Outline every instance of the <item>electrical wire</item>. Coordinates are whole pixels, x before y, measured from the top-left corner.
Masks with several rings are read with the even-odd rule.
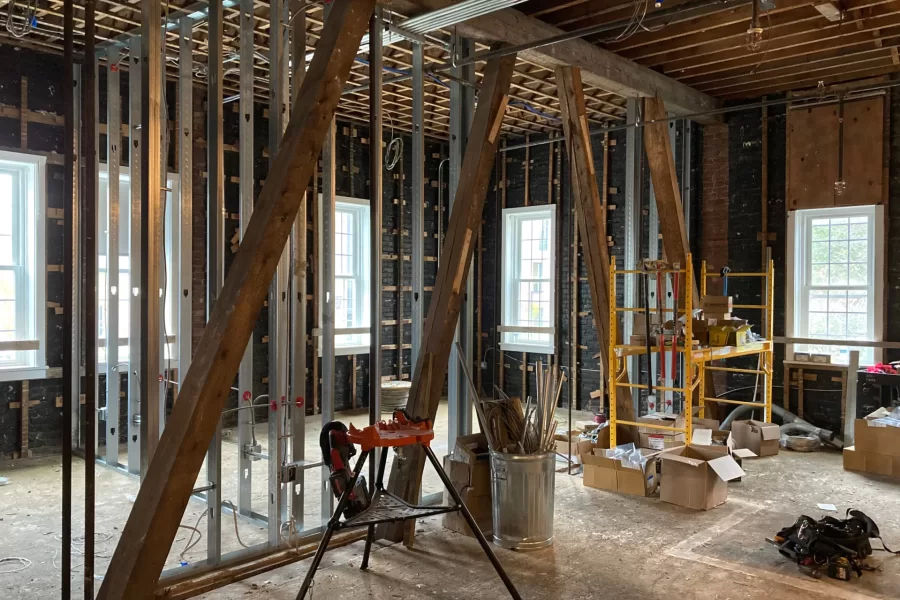
[[[21,566],[10,569],[0,570],[0,575],[17,573],[25,570],[31,567],[33,563],[31,560],[23,557],[6,557],[4,558],[0,558],[0,564],[16,562],[20,563]]]
[[[391,139],[387,146],[387,147],[384,157],[384,162],[385,168],[389,171],[393,170],[400,160],[402,156],[403,148],[403,141],[402,137],[396,137],[390,110],[384,113],[388,116],[390,123]]]
[[[36,0],[26,0],[23,18],[25,22],[18,28],[13,21],[16,9],[17,0],[9,0],[7,4],[7,11],[6,28],[9,33],[19,40],[23,38],[32,31],[37,22],[35,14],[36,4]]]

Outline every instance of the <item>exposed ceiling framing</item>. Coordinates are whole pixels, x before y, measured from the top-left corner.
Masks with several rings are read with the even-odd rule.
[[[652,2],[646,3],[646,18],[651,20],[656,12],[680,9],[685,13],[638,29],[624,40],[617,31],[586,36],[585,40],[716,98],[726,100],[749,98],[887,74],[900,70],[900,0],[774,0],[774,8],[761,12],[762,45],[754,52],[746,41],[751,15],[750,1],[730,0],[695,10],[701,0],[667,0],[660,9]],[[510,106],[502,128],[507,136],[560,132],[559,107],[552,68],[520,54],[512,84]],[[530,0],[517,6],[521,13],[568,32],[630,18],[641,0]],[[62,51],[62,0],[38,0],[37,27],[20,40],[0,28],[0,42],[53,51]],[[102,41],[139,28],[139,0],[97,0],[97,25]],[[425,125],[427,134],[445,139],[449,124],[449,79],[439,75],[425,80]],[[362,88],[343,96],[337,114],[344,118],[367,120],[369,70],[363,54],[353,69],[349,86]],[[596,125],[624,120],[625,98],[596,87],[585,86],[589,121]],[[384,85],[386,124],[409,130],[411,123],[411,82],[400,81]],[[450,31],[430,32],[433,42],[425,48],[425,67],[448,63]],[[411,42],[404,41],[385,48],[385,68],[405,72],[412,68]],[[225,9],[225,59],[237,55],[239,43],[238,9],[234,7]],[[262,57],[268,54],[268,1],[256,2],[255,46]],[[202,82],[207,58],[206,25],[200,22],[194,32],[195,73]],[[322,27],[322,7],[312,4],[307,9],[307,51],[314,49]],[[397,0],[386,4],[411,15],[443,0]],[[260,100],[267,101],[267,62],[256,60],[256,92]],[[228,94],[237,94],[237,61],[226,63],[225,89]],[[173,31],[168,38],[169,72],[173,78],[177,70],[177,36]],[[195,0],[171,0],[169,10],[173,12]],[[76,28],[83,28],[83,7],[76,6]],[[405,17],[389,10],[389,18],[399,24]],[[478,63],[476,77],[480,81],[483,63]],[[76,33],[76,51],[82,39]],[[386,81],[395,73],[385,71]],[[818,4],[829,3],[828,11]],[[488,47],[478,43],[478,51]]]

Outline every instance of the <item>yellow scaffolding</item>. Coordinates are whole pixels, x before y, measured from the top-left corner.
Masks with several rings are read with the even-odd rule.
[[[772,411],[773,333],[774,262],[770,260],[764,273],[729,273],[727,277],[765,277],[765,305],[736,305],[735,308],[759,309],[764,311],[765,340],[739,346],[694,348],[692,318],[686,318],[683,344],[680,348],[673,342],[672,350],[683,356],[683,387],[654,386],[655,390],[681,392],[684,399],[685,426],[681,428],[616,419],[616,388],[648,389],[648,384],[624,383],[622,378],[626,370],[626,359],[630,356],[648,354],[648,347],[617,343],[617,331],[618,313],[639,312],[639,307],[616,307],[616,276],[674,273],[685,274],[683,309],[678,308],[680,298],[674,298],[674,308],[662,308],[663,314],[671,313],[674,321],[676,314],[693,315],[693,272],[691,255],[687,254],[685,269],[641,270],[616,270],[615,258],[610,261],[609,293],[610,319],[610,339],[608,357],[608,384],[610,408],[610,447],[617,445],[616,428],[618,424],[686,434],[685,439],[689,441],[692,436],[693,391],[698,390],[700,417],[704,415],[707,402],[758,406],[764,409],[764,420],[771,423]],[[705,374],[707,370],[761,375],[764,379],[762,402],[752,402],[723,398],[706,397],[704,389]],[[760,359],[757,370],[707,365],[712,361],[723,360],[756,354]],[[705,260],[701,265],[700,296],[706,295],[706,280],[720,275],[708,274]],[[659,352],[659,346],[649,348],[650,353]]]

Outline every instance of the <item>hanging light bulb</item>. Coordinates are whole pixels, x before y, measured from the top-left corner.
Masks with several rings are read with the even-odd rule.
[[[753,0],[752,5],[752,14],[750,26],[746,33],[746,44],[749,50],[753,52],[757,52],[761,48],[763,40],[763,29],[760,24],[759,9],[759,0]]]

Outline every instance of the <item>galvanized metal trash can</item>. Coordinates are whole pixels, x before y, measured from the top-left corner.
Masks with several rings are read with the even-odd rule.
[[[555,475],[556,453],[544,453],[528,455],[503,454],[491,450],[493,542],[501,547],[518,550],[535,550],[551,546],[553,541]]]

